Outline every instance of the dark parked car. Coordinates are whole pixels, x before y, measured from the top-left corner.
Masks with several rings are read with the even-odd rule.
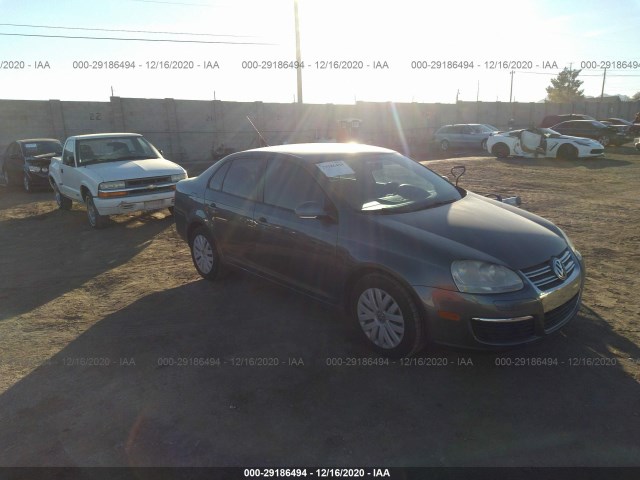
[[[511,346],[537,340],[565,325],[579,310],[584,280],[582,256],[559,228],[539,216],[456,187],[418,162],[391,150],[359,144],[302,144],[263,148],[235,153],[217,162],[199,176],[177,183],[174,214],[178,233],[190,246],[193,262],[201,277],[214,280],[222,264],[238,267],[332,304],[344,306],[373,350],[394,357],[413,354],[429,339],[439,343],[475,347]]]
[[[34,187],[49,187],[48,174],[51,158],[61,154],[63,148],[59,140],[47,138],[39,138],[35,139],[25,139],[12,142],[6,149],[0,170],[0,174],[7,185],[22,185],[26,192],[31,192]]]
[[[615,127],[606,125],[595,120],[571,120],[554,125],[551,129],[564,135],[594,139],[604,146],[613,145],[618,146],[633,140],[629,136]]]
[[[488,137],[495,131],[483,124],[457,124],[453,125],[446,125],[439,128],[434,135],[433,141],[442,151],[446,151],[452,148],[465,148],[486,149],[486,142]]]
[[[538,127],[544,128],[548,128],[563,122],[571,120],[595,120],[594,118],[588,115],[580,114],[560,114],[558,115],[553,115],[545,116],[541,123]]]
[[[640,123],[634,123],[630,121],[624,119],[618,118],[607,118],[599,121],[603,123],[608,124],[606,122],[614,126],[623,126],[627,127],[626,130],[629,134],[634,135],[640,134]]]

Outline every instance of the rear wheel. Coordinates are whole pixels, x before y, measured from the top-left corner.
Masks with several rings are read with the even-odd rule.
[[[108,216],[100,215],[95,205],[93,198],[88,192],[86,198],[87,215],[89,223],[92,227],[97,229],[104,228],[106,225],[108,220]]]
[[[418,351],[422,344],[425,335],[423,322],[417,305],[411,296],[403,286],[389,277],[379,274],[369,274],[360,279],[354,288],[351,300],[351,313],[363,336],[371,348],[380,354],[394,358],[409,356]]]
[[[610,139],[608,136],[604,135],[598,138],[597,141],[605,147],[609,145],[610,143]]]
[[[62,195],[59,190],[56,184],[52,182],[52,187],[54,191],[55,197],[56,202],[59,208],[65,210],[70,210],[72,206],[72,200]]]
[[[445,140],[442,140],[440,143],[440,149],[443,151],[448,151],[450,147],[450,145],[449,141]]]
[[[198,227],[191,236],[189,243],[193,262],[196,269],[201,276],[208,280],[214,280],[218,275],[220,261],[215,244],[208,231],[203,227]]]
[[[496,156],[498,158],[505,158],[509,156],[510,152],[509,148],[506,144],[502,143],[496,143],[492,148],[492,154]]]

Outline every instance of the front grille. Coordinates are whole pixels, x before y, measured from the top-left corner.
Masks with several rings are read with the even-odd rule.
[[[171,176],[163,176],[161,177],[142,178],[138,179],[126,180],[125,183],[126,188],[136,187],[142,187],[152,185],[171,183]]]
[[[558,327],[570,319],[576,307],[579,300],[579,293],[570,300],[564,304],[546,313],[544,317],[544,327],[546,333]]]
[[[165,186],[167,187],[150,188],[146,189],[142,188],[134,190],[127,191],[127,196],[133,196],[148,195],[166,192],[170,192],[176,189],[172,186]]]
[[[472,320],[472,328],[475,336],[480,342],[491,344],[509,344],[523,342],[535,337],[534,319],[512,322],[494,322],[488,321]]]
[[[558,278],[553,271],[551,264],[552,260],[551,259],[545,262],[526,269],[523,269],[522,272],[538,289],[544,292],[563,284],[571,274],[575,268],[575,262],[568,248],[559,258],[564,268],[566,276],[564,280]]]

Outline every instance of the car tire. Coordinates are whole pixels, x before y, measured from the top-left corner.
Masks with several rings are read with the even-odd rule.
[[[33,193],[32,185],[30,180],[27,174],[23,172],[23,180],[22,185],[25,192],[29,193]]]
[[[189,244],[193,263],[200,276],[211,281],[215,280],[220,269],[220,258],[215,243],[206,228],[202,227],[198,227],[191,235],[189,239]]]
[[[108,221],[108,216],[100,215],[95,205],[92,195],[88,192],[85,199],[87,211],[87,215],[90,226],[96,229],[100,229],[105,227]]]
[[[566,144],[559,149],[558,153],[558,157],[564,159],[569,160],[573,160],[577,158],[578,156],[578,151],[576,147],[572,145]]]
[[[70,210],[72,207],[72,200],[62,195],[55,183],[52,183],[52,187],[54,191],[55,199],[59,209],[66,210]]]
[[[493,146],[491,151],[493,155],[497,157],[498,158],[506,158],[508,157],[510,153],[510,149],[509,148],[506,144],[502,143],[498,143]]]
[[[393,279],[384,275],[374,273],[362,277],[355,286],[351,298],[351,314],[353,319],[364,339],[373,350],[384,356],[392,358],[400,358],[413,355],[422,347],[425,336],[425,329],[421,315],[417,305],[407,290],[399,283]]]
[[[603,147],[607,147],[610,143],[610,139],[608,136],[604,135],[602,136],[600,136],[597,140],[599,143],[603,145]]]
[[[444,152],[449,150],[450,149],[450,145],[449,141],[445,140],[442,140],[440,143],[440,150]]]

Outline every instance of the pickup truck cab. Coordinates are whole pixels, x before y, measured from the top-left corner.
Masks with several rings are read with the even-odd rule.
[[[103,134],[79,135],[67,138],[60,156],[52,159],[49,171],[49,181],[55,193],[56,202],[61,209],[70,210],[73,201],[86,204],[89,224],[95,228],[105,227],[109,215],[121,214],[130,212],[157,210],[167,208],[173,210],[176,183],[180,180],[187,178],[187,173],[182,167],[162,157],[161,153],[141,135],[133,133],[107,133]]]

